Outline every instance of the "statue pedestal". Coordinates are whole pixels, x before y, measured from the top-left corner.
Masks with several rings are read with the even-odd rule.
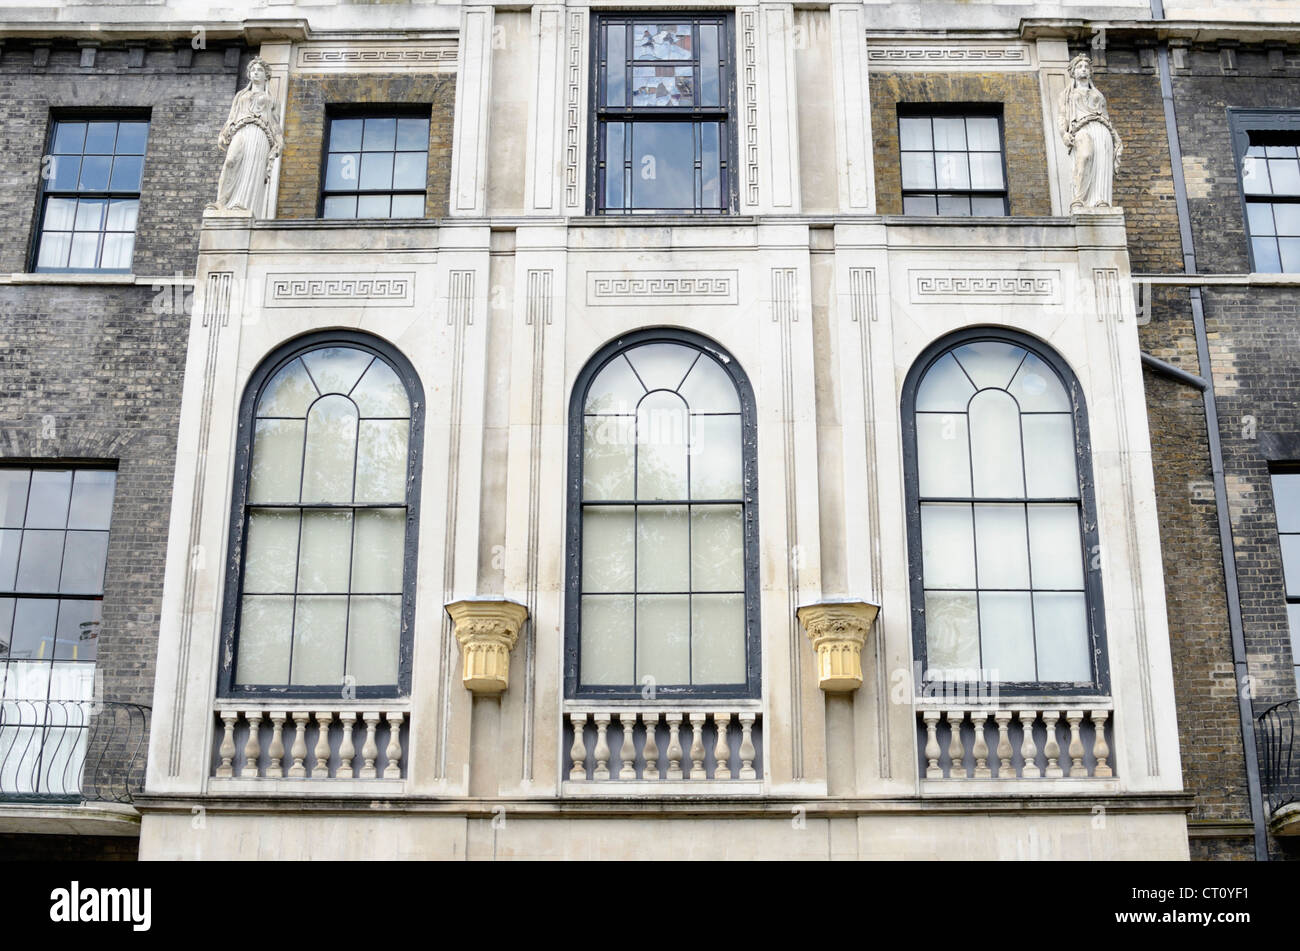
[[[203,214],[204,218],[245,218],[250,220],[254,217],[252,211],[241,209],[222,209],[210,203],[205,209]]]

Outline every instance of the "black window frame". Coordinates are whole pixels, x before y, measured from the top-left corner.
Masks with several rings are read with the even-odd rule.
[[[623,335],[607,343],[592,355],[578,376],[570,392],[567,493],[564,697],[569,700],[644,700],[642,684],[582,686],[580,682],[584,434],[584,409],[589,386],[608,364],[633,347],[657,342],[689,346],[718,361],[735,385],[741,412],[742,482],[746,683],[741,689],[734,685],[654,685],[656,701],[676,702],[713,699],[754,700],[761,698],[761,647],[758,520],[757,423],[756,405],[748,376],[737,360],[716,342],[700,334],[676,328],[647,328]]]
[[[337,119],[422,119],[429,123],[430,135],[432,131],[432,103],[346,103],[327,105],[321,143],[320,174],[317,202],[317,219],[332,221],[351,221],[420,220],[428,217],[429,175],[429,144],[426,136],[425,151],[426,163],[423,189],[373,189],[331,190],[326,188],[332,126]],[[422,195],[422,208],[420,219],[387,217],[377,218],[354,216],[350,218],[326,218],[324,213],[326,198],[343,197],[389,196],[391,213],[391,198],[395,196],[408,196],[416,194]],[[395,149],[392,154],[405,150]]]
[[[591,13],[588,150],[589,171],[586,204],[589,215],[636,218],[659,215],[709,217],[735,215],[739,209],[739,192],[736,172],[738,157],[737,85],[738,51],[734,26],[735,16],[731,11],[666,9],[637,11],[600,11]],[[613,121],[691,121],[693,126],[696,156],[700,155],[699,128],[704,122],[721,122],[719,139],[720,155],[719,186],[722,205],[716,208],[646,209],[606,208],[604,125]],[[613,107],[604,105],[604,68],[607,58],[606,24],[617,23],[691,23],[696,37],[701,22],[718,25],[720,62],[724,64],[719,106],[666,107],[632,106]],[[632,95],[631,76],[632,50],[628,50],[624,65],[629,79],[625,86],[629,101]],[[698,60],[692,60],[696,65],[694,81],[697,93],[700,87]]]
[[[1053,348],[1029,335],[1005,328],[984,326],[962,329],[934,341],[917,356],[905,380],[901,400],[909,579],[914,659],[921,665],[917,690],[1005,697],[1040,697],[1046,695],[1108,696],[1111,688],[1105,620],[1098,525],[1088,417],[1082,386],[1068,364]],[[1079,500],[1082,530],[1080,540],[1084,561],[1085,602],[1093,677],[1091,685],[1046,681],[928,680],[926,627],[916,417],[917,388],[931,367],[956,347],[983,341],[1003,342],[1026,349],[1054,370],[1065,388],[1073,408],[1076,470],[1079,482]],[[983,501],[972,494],[971,502]]]
[[[1245,109],[1229,107],[1227,113],[1232,143],[1248,262],[1251,273],[1257,272],[1257,265],[1250,225],[1249,206],[1253,203],[1300,203],[1300,193],[1286,194],[1247,195],[1244,180],[1244,162],[1252,133],[1261,134],[1265,137],[1285,137],[1291,140],[1288,144],[1300,147],[1300,110],[1276,109]],[[1280,273],[1300,273],[1283,271]]]
[[[936,204],[936,217],[957,218],[1010,217],[1010,183],[1008,174],[1004,108],[1002,103],[976,102],[952,102],[934,103],[900,102],[896,105],[895,128],[898,144],[899,180],[902,214],[912,216],[906,209],[907,199],[911,197],[934,197]],[[932,189],[909,189],[903,185],[903,146],[901,120],[905,118],[956,118],[995,118],[998,123],[999,151],[1002,170],[1003,188],[999,190],[989,189],[943,189],[938,187],[936,170],[936,187]],[[939,196],[957,196],[969,199],[1001,197],[1003,205],[1003,214],[999,216],[979,215],[945,215],[937,211]],[[963,151],[968,156],[968,171],[971,151],[969,147]],[[937,153],[932,140],[930,152],[932,156]]]
[[[1269,464],[1268,470],[1272,505],[1282,574],[1281,592],[1286,609],[1288,641],[1293,645],[1300,644],[1300,629],[1292,630],[1290,605],[1300,606],[1300,592],[1293,594],[1288,590],[1286,579],[1286,557],[1281,542],[1283,537],[1289,535],[1300,536],[1300,532],[1283,532],[1278,517],[1277,491],[1276,476],[1291,476],[1300,477],[1300,462],[1277,462]],[[1296,689],[1300,695],[1300,652],[1292,648],[1292,665]]]
[[[254,414],[266,386],[283,367],[310,351],[336,346],[364,350],[386,361],[405,385],[411,409],[407,464],[406,533],[404,541],[401,626],[398,650],[398,683],[394,685],[354,685],[351,690],[356,699],[402,699],[410,696],[415,607],[425,394],[412,363],[394,346],[380,338],[359,331],[333,330],[310,333],[286,342],[263,359],[246,384],[239,409],[232,498],[222,612],[221,651],[218,678],[218,699],[269,699],[279,697],[302,699],[338,699],[344,684],[322,685],[265,685],[235,684],[234,679],[238,657],[238,640],[248,522]]]
[[[153,122],[150,108],[129,108],[52,110],[49,116],[34,216],[35,226],[32,231],[27,256],[27,272],[47,274],[133,274],[135,253],[138,246],[140,214],[143,203],[144,176],[148,161],[149,142]],[[138,205],[131,264],[125,268],[55,268],[38,266],[41,243],[45,230],[46,211],[50,197],[77,199],[83,196],[106,199],[135,199]],[[142,154],[140,190],[132,192],[107,190],[100,191],[54,190],[44,173],[44,163],[53,159],[56,135],[60,123],[93,122],[97,121],[134,122],[144,121],[146,126],[145,150]],[[101,239],[96,259],[102,257],[103,248],[102,235],[107,232],[102,227],[99,232]]]

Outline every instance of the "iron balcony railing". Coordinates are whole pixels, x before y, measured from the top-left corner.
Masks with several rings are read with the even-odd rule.
[[[1262,748],[1261,776],[1263,791],[1271,815],[1292,803],[1300,802],[1300,734],[1297,729],[1300,724],[1300,700],[1294,699],[1270,707],[1259,716],[1259,738]]]
[[[0,703],[0,802],[96,802],[129,803],[143,787],[150,708],[139,704],[119,702],[2,699]]]

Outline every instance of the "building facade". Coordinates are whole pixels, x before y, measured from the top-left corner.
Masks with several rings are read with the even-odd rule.
[[[1290,437],[1290,186],[1297,31],[1284,12],[1252,3],[1256,26],[1205,10],[1121,4],[885,3],[500,7],[415,3],[253,4],[238,17],[190,21],[184,7],[118,5],[98,24],[6,14],[3,66],[29,94],[5,121],[34,150],[12,225],[14,332],[30,336],[34,299],[57,329],[74,294],[98,323],[131,290],[101,348],[147,334],[118,364],[64,355],[69,327],[32,343],[20,408],[30,418],[67,412],[65,377],[82,384],[84,442],[10,446],[1,473],[24,492],[14,543],[108,543],[100,590],[55,585],[13,589],[15,603],[103,601],[102,687],[67,699],[80,708],[122,698],[148,708],[148,773],[113,810],[34,787],[0,815],[14,833],[65,832],[95,807],[137,833],[141,858],[1285,858],[1294,661],[1286,619]],[[58,696],[6,692],[7,709],[50,717]],[[38,503],[65,472],[71,495],[57,527]],[[36,749],[52,762],[64,733],[43,720]],[[14,619],[9,663],[36,664]],[[117,469],[108,525],[103,487]],[[83,389],[97,373],[114,397]]]

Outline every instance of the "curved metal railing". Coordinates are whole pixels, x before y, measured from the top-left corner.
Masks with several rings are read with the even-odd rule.
[[[1261,746],[1261,778],[1263,791],[1271,815],[1290,803],[1300,802],[1300,731],[1300,699],[1293,699],[1272,706],[1259,715],[1259,739]]]

